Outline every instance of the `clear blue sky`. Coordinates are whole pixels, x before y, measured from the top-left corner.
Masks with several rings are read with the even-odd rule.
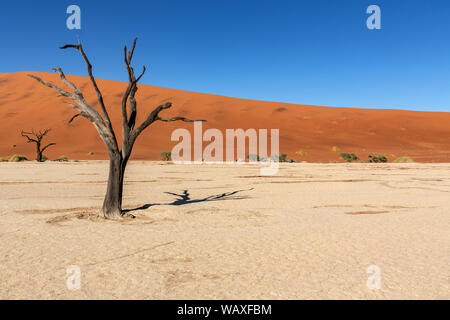
[[[97,77],[118,80],[128,79],[123,64],[123,44],[130,44],[136,35],[139,39],[134,64],[137,69],[145,64],[150,68],[142,83],[172,88],[244,98],[317,105],[374,108],[391,108],[432,111],[450,111],[450,0],[415,1],[411,0],[347,0],[343,1],[327,0],[209,0],[83,1],[30,1],[2,1],[0,8],[0,21],[1,49],[0,72],[33,71],[48,71],[52,67],[61,66],[67,74],[86,75],[85,67],[76,52],[59,50],[58,46],[68,43],[75,43],[77,34],[81,36]],[[366,26],[366,7],[374,3],[381,7],[382,30],[368,30]],[[66,8],[72,4],[81,6],[82,30],[67,30],[66,25]]]

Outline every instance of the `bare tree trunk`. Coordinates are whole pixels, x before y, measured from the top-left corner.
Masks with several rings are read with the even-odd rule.
[[[102,209],[102,212],[105,218],[112,219],[118,219],[123,217],[122,205],[123,187],[125,172],[128,161],[131,154],[132,146],[128,145],[124,145],[123,154],[119,152],[120,153],[111,152],[110,155],[109,171],[107,189]]]
[[[36,160],[37,162],[41,162],[43,161],[42,157],[42,153],[40,143],[38,143],[40,142],[36,143],[37,149],[37,153]]]
[[[122,202],[123,186],[125,169],[126,165],[123,161],[121,154],[110,157],[109,172],[107,190],[102,208],[102,212],[106,218],[112,219],[116,219],[121,218],[122,214]]]

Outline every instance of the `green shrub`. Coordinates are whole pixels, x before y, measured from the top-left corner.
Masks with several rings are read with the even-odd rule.
[[[287,154],[281,154],[279,157],[279,162],[286,162],[288,161],[287,156]]]
[[[68,160],[69,159],[65,156],[60,156],[60,157],[54,160],[54,161],[63,162],[67,162]]]
[[[8,160],[10,162],[17,162],[28,161],[28,160],[25,156],[21,155],[15,155],[11,156]]]
[[[408,163],[415,162],[411,158],[407,156],[402,156],[404,157],[396,158],[398,159],[394,160],[394,163]]]
[[[162,152],[161,155],[163,161],[170,161],[171,159],[171,152]]]
[[[272,155],[270,158],[271,161],[280,162],[295,162],[295,160],[292,160],[287,158],[287,154],[278,155],[274,154],[276,155]],[[246,157],[252,162],[257,162],[262,161],[260,162],[265,162],[269,160],[268,158],[260,158],[259,155],[251,154],[250,154]]]
[[[368,160],[372,163],[386,163],[388,160],[386,156],[369,155],[369,159],[371,160]]]
[[[287,158],[287,154],[281,154],[280,156],[275,154],[270,157],[271,161],[280,162],[284,162],[291,163],[296,162],[294,161],[296,160]],[[265,159],[264,160],[265,162]]]
[[[332,151],[337,152],[341,151],[340,150],[340,148],[336,146],[333,146],[332,149]]]
[[[306,156],[308,153],[306,151],[300,150],[295,153],[301,156]]]
[[[89,155],[92,156],[94,155],[94,152],[89,152]]]
[[[352,153],[342,153],[341,152],[340,157],[344,159],[345,161],[350,162],[354,161],[359,160],[359,158],[356,154]]]

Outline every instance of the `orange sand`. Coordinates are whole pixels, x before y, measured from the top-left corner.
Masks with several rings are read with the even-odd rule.
[[[225,132],[225,128],[276,128],[280,129],[280,153],[285,153],[299,161],[317,162],[322,161],[340,161],[338,154],[332,151],[332,146],[339,146],[342,152],[354,152],[364,159],[370,154],[388,154],[391,161],[400,156],[408,156],[419,162],[450,162],[450,113],[401,111],[310,106],[249,100],[170,89],[145,85],[140,85],[137,95],[138,105],[138,122],[142,121],[147,114],[162,102],[172,101],[174,106],[163,114],[167,117],[179,115],[196,119],[207,119],[203,129],[218,128]],[[104,145],[88,120],[79,118],[70,125],[66,122],[76,113],[54,91],[27,77],[27,73],[32,73],[61,86],[57,74],[37,72],[18,72],[11,74],[0,73],[0,156],[22,154],[32,159],[35,155],[34,145],[27,144],[20,134],[21,130],[52,128],[46,142],[57,142],[56,146],[49,149],[46,156],[54,158],[64,155],[71,159],[107,159],[107,154]],[[172,123],[156,123],[144,132],[138,140],[133,153],[133,159],[158,160],[162,151],[170,151],[176,143],[170,141],[171,131],[181,127],[191,129],[193,124],[176,122]],[[126,87],[125,83],[107,80],[98,80],[99,85],[104,94],[105,102],[119,137],[120,135],[120,109],[122,94]],[[68,76],[83,91],[88,102],[97,107],[96,97],[86,77]],[[298,150],[307,151],[307,156],[295,155]]]

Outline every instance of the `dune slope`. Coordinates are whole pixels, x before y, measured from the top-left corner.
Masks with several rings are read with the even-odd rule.
[[[224,132],[228,128],[280,129],[280,153],[285,153],[299,161],[317,162],[322,161],[339,161],[338,153],[332,151],[332,146],[338,146],[342,152],[354,152],[364,159],[370,154],[389,154],[389,160],[406,155],[420,162],[450,162],[450,113],[423,112],[323,107],[248,100],[170,89],[140,84],[137,96],[139,112],[138,122],[142,121],[147,114],[162,102],[172,101],[174,106],[163,114],[167,117],[179,115],[195,119],[207,119],[203,129],[217,128]],[[52,132],[46,141],[58,144],[48,150],[47,157],[54,158],[64,155],[72,159],[107,159],[107,154],[104,146],[90,122],[80,117],[68,126],[67,121],[77,112],[64,103],[64,98],[58,97],[54,91],[42,85],[25,75],[32,73],[56,84],[61,84],[56,74],[37,72],[19,72],[11,74],[0,73],[0,156],[22,154],[34,159],[34,145],[27,144],[19,132],[23,130],[51,128]],[[172,131],[177,128],[193,129],[192,123],[156,123],[144,132],[138,140],[133,153],[133,159],[158,160],[162,151],[170,151],[176,143],[170,141]],[[106,104],[119,137],[120,135],[120,109],[122,94],[126,87],[125,83],[107,80],[98,80],[99,86],[103,92]],[[96,97],[87,77],[67,76],[83,91],[88,102],[97,107]],[[303,156],[294,154],[299,149],[308,153]]]

